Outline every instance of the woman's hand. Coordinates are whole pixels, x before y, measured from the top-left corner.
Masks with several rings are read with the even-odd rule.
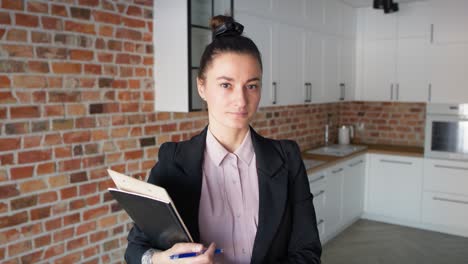
[[[168,250],[155,253],[152,258],[152,262],[155,264],[183,264],[187,263],[196,264],[213,264],[214,262],[213,257],[214,259],[215,244],[211,243],[207,250],[203,253],[201,253],[204,248],[202,244],[190,243],[177,243],[172,247]],[[194,252],[200,253],[200,255],[193,257],[170,260],[170,256],[176,254],[189,253]]]

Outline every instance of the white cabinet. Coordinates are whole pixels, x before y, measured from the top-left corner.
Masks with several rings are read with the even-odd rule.
[[[324,74],[324,87],[323,101],[328,102],[334,102],[340,100],[341,95],[341,91],[339,83],[340,53],[340,48],[341,44],[340,42],[341,38],[329,35],[324,37],[324,62],[323,66]]]
[[[448,103],[464,103],[468,102],[468,89],[465,87],[468,82],[468,42],[464,43],[460,43],[444,45],[439,45],[435,44],[430,46],[430,57],[429,61],[431,66],[429,75],[431,79],[432,88],[431,91],[431,102]]]
[[[365,157],[366,156],[362,155],[358,157],[346,162],[345,166],[343,186],[343,218],[345,222],[351,221],[360,217],[363,211],[364,197],[365,163]]]
[[[313,202],[316,215],[316,219],[317,225],[319,232],[319,236],[323,241],[325,234],[325,220],[324,211],[326,207],[325,203],[326,201],[325,185],[326,179],[326,170],[323,170],[316,173],[308,175],[309,183],[310,190],[313,195]]]
[[[322,35],[319,33],[309,31],[304,33],[304,44],[305,56],[303,56],[303,84],[305,89],[304,94],[304,102],[308,103],[311,102],[321,102],[323,99],[323,64],[324,60],[323,55],[324,43]]]
[[[357,13],[356,9],[350,6],[346,5],[342,5],[342,35],[346,38],[351,38],[355,39],[356,37],[357,21]]]
[[[342,33],[343,18],[342,15],[342,7],[344,4],[337,0],[326,0],[325,2],[324,23],[325,32],[336,35],[341,35]]]
[[[325,20],[324,22],[326,0],[305,0],[305,19],[307,24],[311,26],[313,30],[321,30],[324,26]]]
[[[356,54],[356,42],[355,38],[349,38],[345,37],[341,42],[340,51],[340,72],[339,74],[340,78],[340,82],[343,86],[340,91],[340,99],[347,100],[355,100],[355,83],[356,73],[355,68],[356,60],[355,62]]]
[[[269,20],[260,18],[255,16],[239,12],[236,17],[240,22],[241,20],[245,27],[244,35],[253,40],[261,53],[263,67],[262,86],[262,92],[260,104],[261,107],[273,105],[274,98],[272,81],[273,73],[273,65],[272,61],[273,55],[273,23]]]
[[[263,16],[268,16],[273,14],[273,0],[235,0],[234,3],[234,10],[236,13],[235,15],[237,16],[237,12],[241,13],[245,13],[258,15]],[[239,19],[239,21],[243,21],[241,20]]]
[[[468,197],[468,162],[454,161],[446,160],[430,159],[426,159],[424,165],[424,190],[429,191],[449,193],[459,195],[464,195]]]
[[[422,158],[387,155],[375,154],[370,155],[368,183],[368,213],[382,216],[416,223],[420,221],[421,197],[423,170],[423,162]]]
[[[344,169],[342,165],[336,165],[328,170],[325,187],[325,200],[326,198],[325,205],[324,213],[325,221],[325,237],[329,238],[330,236],[334,236],[340,228],[343,221],[342,205],[343,195],[343,179],[344,175],[343,171]]]
[[[443,1],[433,0],[429,2],[430,8],[431,22],[433,25],[433,40],[434,44],[468,43],[468,32],[466,28],[468,24],[468,18],[467,14],[468,6],[468,1],[464,0],[445,0]]]

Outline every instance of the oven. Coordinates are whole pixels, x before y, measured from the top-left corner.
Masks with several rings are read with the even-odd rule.
[[[425,141],[424,153],[425,157],[441,159],[468,160],[468,104],[428,104],[426,114]]]

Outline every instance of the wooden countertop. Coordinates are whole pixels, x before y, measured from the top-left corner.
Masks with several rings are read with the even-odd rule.
[[[316,160],[325,161],[324,163],[318,166],[313,167],[307,170],[307,173],[313,173],[332,166],[338,163],[355,157],[366,153],[387,154],[404,156],[415,157],[423,157],[424,151],[424,147],[404,146],[387,145],[377,144],[357,144],[366,146],[368,148],[343,157],[324,155],[309,154],[305,153],[310,149],[305,150],[302,154],[303,159],[312,159]]]

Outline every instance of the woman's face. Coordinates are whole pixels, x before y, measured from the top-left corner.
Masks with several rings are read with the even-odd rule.
[[[248,127],[250,122],[255,114],[259,103],[261,92],[261,84],[262,72],[259,63],[256,58],[248,54],[230,52],[226,52],[216,55],[213,59],[211,63],[207,68],[205,74],[205,80],[197,79],[198,90],[201,97],[207,102],[208,108],[210,125],[220,125],[226,128],[235,128],[239,129]]]

